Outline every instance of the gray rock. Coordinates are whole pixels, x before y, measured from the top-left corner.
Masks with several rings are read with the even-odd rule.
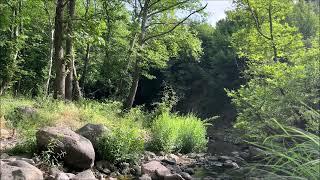
[[[89,168],[88,170],[81,172],[75,175],[71,180],[97,180],[93,173]]]
[[[76,131],[76,133],[77,133],[90,140],[96,150],[98,145],[98,140],[103,134],[108,133],[111,131],[103,125],[101,124],[91,124],[89,123],[84,126]]]
[[[5,153],[2,153],[0,157],[0,159],[5,159],[9,158],[9,155]]]
[[[133,165],[132,172],[131,173],[136,176],[140,176],[142,174],[141,167],[142,166],[136,165],[134,167]]]
[[[181,175],[177,174],[168,174],[164,176],[163,179],[164,180],[184,180],[184,179]]]
[[[34,116],[37,112],[38,111],[34,108],[29,106],[21,106],[16,108],[15,107],[15,111],[19,113],[28,117],[30,117]]]
[[[139,180],[152,180],[152,178],[147,174],[142,175],[144,176],[139,177]]]
[[[99,171],[103,171],[105,169],[109,169],[111,171],[116,171],[117,169],[114,165],[107,161],[101,160],[103,161],[100,161],[96,162],[96,167]]]
[[[192,179],[191,175],[185,172],[181,172],[180,174],[182,177],[183,178],[186,180],[192,180]]]
[[[168,174],[166,173],[170,174],[170,170],[161,164],[160,162],[156,161],[151,161],[151,162],[143,164],[141,167],[142,171],[142,174],[148,174],[151,178],[155,178],[157,177],[157,173],[156,172],[163,174]]]
[[[20,160],[15,160],[17,161],[10,162],[6,162],[0,161],[1,167],[0,179],[7,180],[15,180],[19,179],[28,180],[43,180],[43,174],[39,169],[32,165],[24,161]]]
[[[69,129],[65,128],[52,127],[48,127],[39,130],[36,134],[37,140],[37,145],[40,150],[46,149],[49,144],[53,142],[55,146],[55,150],[57,153],[64,152],[66,153],[63,159],[66,165],[73,167],[71,168],[86,169],[90,168],[93,166],[95,158],[95,152],[91,142],[84,137],[76,133]]]
[[[175,165],[176,163],[177,162],[173,159],[163,159],[162,162],[163,162],[170,165]]]
[[[184,169],[184,173],[185,172],[189,174],[193,175],[195,172],[193,168],[188,168]]]
[[[55,176],[55,180],[69,180],[70,179],[69,176],[64,173],[60,173]]]

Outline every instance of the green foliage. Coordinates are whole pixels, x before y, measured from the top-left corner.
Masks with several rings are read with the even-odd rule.
[[[319,158],[320,154],[319,150],[320,146],[320,140],[318,135],[309,133],[302,130],[291,127],[280,125],[276,120],[272,120],[274,124],[276,124],[281,131],[274,135],[268,137],[261,143],[252,143],[255,145],[263,149],[268,156],[264,159],[264,163],[254,164],[250,174],[256,177],[260,177],[261,175],[265,178],[276,179],[317,179],[320,175],[319,169],[320,165],[320,160]]]
[[[31,155],[35,154],[37,151],[36,143],[36,139],[35,136],[33,137],[28,137],[22,140],[12,148],[8,150],[7,149],[8,154],[13,155],[20,155],[22,154],[27,155],[25,154]]]
[[[169,112],[165,112],[160,115],[154,121],[151,128],[151,139],[148,145],[150,149],[154,151],[177,152],[187,153],[192,152],[200,152],[205,150],[207,142],[206,135],[206,126],[207,124],[191,114],[186,116],[179,116],[175,114],[170,114]]]
[[[310,113],[310,108],[317,109],[319,101],[318,93],[319,89],[319,61],[317,61],[319,44],[316,38],[311,38],[309,47],[307,48],[303,45],[302,37],[297,28],[291,26],[285,21],[292,11],[293,4],[280,1],[271,1],[276,4],[279,11],[274,10],[272,21],[274,25],[273,34],[275,37],[274,42],[280,58],[280,62],[274,62],[272,50],[272,42],[263,36],[254,25],[238,30],[233,36],[233,46],[237,49],[239,56],[247,58],[247,69],[242,73],[248,82],[237,90],[227,91],[237,109],[238,113],[237,121],[235,126],[245,130],[247,135],[254,137],[264,138],[274,130],[274,123],[269,119],[275,119],[280,123],[286,125],[297,125],[307,130],[315,132],[318,128],[312,125],[319,123],[319,119],[315,118],[308,118],[304,115]],[[251,0],[252,5],[260,16],[260,17],[269,15],[262,7],[269,7],[264,2],[256,1],[253,3]],[[247,11],[246,7],[238,4],[240,8],[230,14],[244,16]],[[264,26],[268,27],[268,21],[264,21],[260,19],[262,31],[270,33]],[[254,23],[253,16],[249,22]],[[250,17],[250,13],[245,16]]]
[[[122,162],[124,161],[129,162],[133,162],[138,160],[139,156],[144,150],[144,142],[143,131],[132,124],[134,123],[125,124],[129,122],[123,122],[122,125],[112,129],[112,132],[104,135],[98,141],[98,152],[104,160],[107,160],[111,162]],[[129,124],[133,125],[131,127]]]
[[[52,140],[53,141],[50,141],[46,148],[47,149],[43,151],[38,155],[35,156],[40,159],[43,164],[50,167],[61,166],[62,166],[61,161],[65,155],[67,153],[62,151],[61,152],[57,152],[55,151],[56,145],[56,141]]]

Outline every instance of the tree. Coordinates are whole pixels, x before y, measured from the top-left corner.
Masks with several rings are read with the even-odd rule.
[[[232,18],[242,21],[246,21],[244,28],[233,34],[233,47],[237,50],[238,56],[248,58],[247,68],[243,73],[248,82],[238,90],[229,91],[228,94],[237,108],[238,114],[236,126],[245,130],[252,137],[257,137],[262,138],[276,131],[276,128],[270,119],[274,119],[281,123],[289,125],[295,125],[310,131],[314,131],[313,125],[319,121],[308,115],[311,109],[316,108],[318,101],[317,94],[319,87],[316,82],[320,80],[318,74],[319,68],[316,58],[316,50],[319,45],[315,38],[310,48],[305,47],[302,40],[302,36],[296,27],[289,25],[288,18],[292,11],[295,4],[291,1],[280,1],[270,0],[268,1],[250,1],[251,5],[246,1],[239,1],[237,9],[229,14]],[[272,19],[273,31],[272,29],[274,43],[265,37],[265,33],[271,33],[270,24]],[[274,44],[276,48],[279,61],[274,61]],[[263,21],[272,14],[272,18],[267,18],[269,20]],[[269,13],[272,8],[274,13]],[[256,17],[259,17],[258,21]]]
[[[148,67],[152,59],[158,61],[159,65],[163,65],[170,55],[163,54],[164,58],[159,57],[162,56],[155,52],[160,49],[162,53],[169,53],[164,49],[170,50],[170,44],[162,44],[161,39],[163,39],[183,24],[190,16],[203,10],[206,6],[193,10],[194,8],[201,5],[199,1],[187,0],[182,1],[178,0],[177,1],[145,0],[135,0],[130,2],[132,9],[132,18],[134,27],[134,31],[132,41],[133,42],[132,47],[136,47],[136,53],[132,57],[134,58],[132,62],[133,69],[132,82],[127,99],[124,104],[124,109],[130,109],[133,104],[137,90],[139,81],[141,74],[148,74],[143,71],[143,67]],[[192,12],[182,19],[177,18],[176,14],[179,9],[180,11],[187,10],[191,10]],[[171,39],[172,45],[176,39]],[[182,27],[181,30],[188,30]],[[137,36],[137,43],[134,43]]]
[[[54,55],[53,55],[55,63],[55,71],[56,75],[55,79],[54,98],[60,99],[64,99],[65,97],[65,78],[66,74],[65,63],[63,45],[63,41],[64,29],[63,31],[64,23],[64,8],[65,4],[64,0],[57,0],[55,18],[54,42]]]

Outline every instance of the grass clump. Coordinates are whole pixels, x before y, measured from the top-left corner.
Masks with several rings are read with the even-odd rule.
[[[129,122],[122,122],[121,124],[113,128],[111,132],[104,134],[98,141],[98,152],[102,159],[107,160],[114,163],[121,162],[133,162],[137,160],[139,156],[144,150],[144,132],[138,127]],[[133,126],[128,126],[131,124]]]
[[[280,125],[275,119],[274,123],[278,125],[282,131],[282,133],[270,136],[263,141],[262,143],[258,144],[253,144],[264,150],[268,156],[260,163],[254,165],[251,171],[254,175],[261,174],[265,177],[267,176],[271,179],[318,179],[320,176],[320,140],[319,136],[296,128],[285,126]]]
[[[179,116],[175,114],[171,114],[168,112],[164,112],[157,117],[153,122],[151,128],[151,139],[149,143],[148,148],[153,151],[178,152],[186,153],[193,152],[199,152],[205,150],[207,144],[206,133],[206,123],[202,121],[198,118],[191,114],[184,116]]]

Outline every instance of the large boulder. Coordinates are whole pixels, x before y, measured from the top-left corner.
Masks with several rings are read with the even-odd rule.
[[[11,161],[4,161],[0,160],[1,170],[0,175],[0,179],[7,180],[15,180],[19,179],[28,180],[43,180],[43,174],[39,169],[23,160],[18,160],[10,162]]]
[[[153,179],[157,179],[158,175],[161,174],[171,174],[170,170],[160,163],[161,162],[156,161],[153,161],[146,163],[141,166],[142,174],[147,174]]]
[[[104,134],[109,132],[111,131],[104,126],[105,125],[99,124],[91,124],[89,123],[84,126],[76,131],[77,133],[86,138],[90,140],[94,147],[96,149],[98,145],[98,139]]]
[[[48,127],[39,130],[36,134],[37,141],[37,145],[40,150],[47,149],[48,145],[53,143],[55,148],[54,149],[55,153],[65,152],[63,159],[64,163],[69,166],[76,169],[87,169],[92,167],[94,163],[95,157],[95,152],[91,142],[89,140],[67,128],[55,127]]]

